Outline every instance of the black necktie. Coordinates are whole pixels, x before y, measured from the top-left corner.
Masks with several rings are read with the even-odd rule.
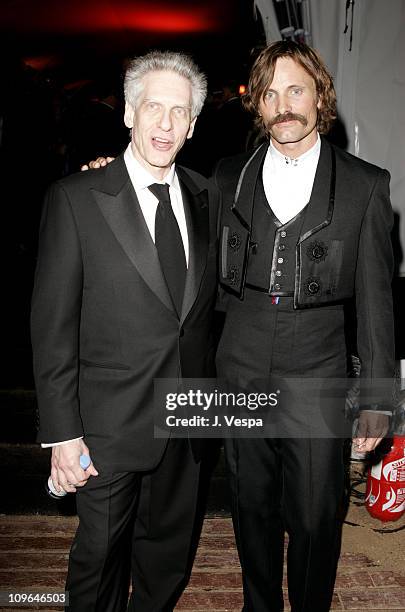
[[[184,248],[182,239],[178,224],[171,205],[168,184],[160,184],[154,183],[147,188],[156,196],[159,202],[156,212],[155,221],[155,242],[162,270],[172,299],[179,316],[181,315],[182,306],[186,274],[186,262]]]

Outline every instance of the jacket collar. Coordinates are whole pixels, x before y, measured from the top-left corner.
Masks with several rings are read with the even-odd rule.
[[[299,239],[300,243],[331,222],[334,207],[336,172],[335,152],[331,146],[325,139],[321,137],[321,150],[310,199],[301,234]],[[255,191],[254,187],[257,182],[268,147],[268,143],[263,143],[251,156],[241,171],[235,193],[232,211],[238,218],[242,225],[250,232],[252,220]]]
[[[129,177],[122,154],[106,168],[103,181],[99,189],[92,189],[97,204],[110,228],[129,259],[145,282],[162,303],[177,317],[161,268],[156,249],[146,224],[134,189]],[[208,245],[208,198],[206,190],[201,190],[184,168],[177,166],[176,170],[180,181],[186,218],[190,253],[182,311],[180,321],[183,322],[196,300],[205,268]]]
[[[180,323],[184,321],[191,309],[197,297],[206,266],[209,240],[209,218],[208,193],[206,189],[202,190],[197,186],[191,177],[184,168],[177,166],[177,173],[181,187],[189,240],[189,264],[187,274]]]

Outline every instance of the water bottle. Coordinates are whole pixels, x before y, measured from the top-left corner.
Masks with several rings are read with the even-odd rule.
[[[60,499],[66,496],[67,492],[62,489],[60,492],[56,490],[50,475],[46,484],[46,490],[49,496],[55,499]],[[80,465],[84,470],[88,468],[91,464],[91,460],[89,456],[82,454],[80,457]]]

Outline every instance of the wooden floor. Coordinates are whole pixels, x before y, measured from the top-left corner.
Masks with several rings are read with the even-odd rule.
[[[74,495],[64,502],[55,502],[44,494],[44,484],[49,472],[49,454],[33,442],[35,434],[35,395],[33,391],[20,392],[0,391],[0,407],[3,416],[0,434],[0,479],[2,487],[0,513],[0,590],[58,592],[63,591],[70,546],[77,523],[75,512]],[[371,521],[361,501],[353,495],[343,533],[343,550],[340,560],[332,610],[357,610],[371,612],[405,610],[405,519],[392,525],[383,525],[378,521]],[[179,612],[241,612],[242,596],[240,570],[231,523],[228,517],[230,505],[223,457],[220,455],[210,486],[206,518],[190,583],[177,606]],[[362,480],[362,473],[351,470],[352,483]],[[33,608],[48,612],[60,612],[61,608]],[[13,612],[21,608],[7,608],[0,605],[0,611]]]
[[[58,591],[63,590],[69,549],[77,521],[76,517],[46,516],[4,516],[0,517],[0,590]],[[240,571],[230,518],[206,518],[191,580],[176,609],[183,612],[240,612],[242,605],[242,597]],[[392,612],[405,609],[405,567],[397,568],[402,571],[385,571],[363,553],[343,552],[340,561],[332,610],[359,610]],[[42,608],[43,612],[61,610],[61,608]],[[0,610],[14,612],[17,608],[4,608]]]

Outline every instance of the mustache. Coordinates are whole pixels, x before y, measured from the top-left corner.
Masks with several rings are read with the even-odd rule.
[[[270,128],[275,125],[282,122],[296,120],[300,122],[304,126],[306,126],[308,122],[305,116],[300,114],[288,112],[286,113],[277,115],[270,120],[267,127]]]

